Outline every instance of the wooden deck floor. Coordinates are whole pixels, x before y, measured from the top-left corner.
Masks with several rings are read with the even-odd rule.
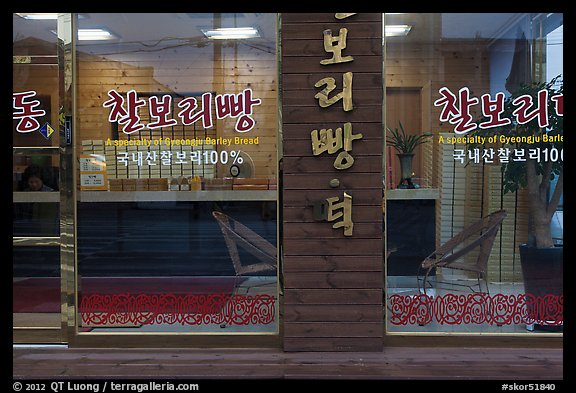
[[[466,380],[563,380],[563,350],[550,348],[484,348],[462,347],[457,348],[387,347],[382,352],[359,353],[305,352],[287,353],[277,349],[97,349],[57,347],[41,347],[35,348],[14,346],[13,351],[13,379],[74,379],[78,378],[99,379],[151,378],[166,379],[362,379],[433,380],[437,379]]]

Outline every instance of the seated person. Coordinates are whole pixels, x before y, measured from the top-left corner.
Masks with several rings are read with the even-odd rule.
[[[23,179],[24,191],[54,191],[54,189],[48,186],[44,182],[44,175],[41,167],[36,165],[32,165],[27,167],[23,174]]]

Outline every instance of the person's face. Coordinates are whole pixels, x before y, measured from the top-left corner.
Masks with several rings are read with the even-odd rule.
[[[43,185],[43,183],[41,179],[35,176],[31,176],[28,180],[28,186],[31,191],[40,191]]]

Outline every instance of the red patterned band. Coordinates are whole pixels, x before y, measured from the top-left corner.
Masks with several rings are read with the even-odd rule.
[[[395,325],[403,325],[412,324],[425,325],[432,322],[451,325],[464,324],[486,324],[495,325],[528,324],[535,323],[552,326],[563,326],[563,294],[557,295],[535,296],[527,294],[509,295],[500,294],[492,295],[478,293],[476,294],[458,295],[450,294],[432,297],[423,294],[410,296],[392,294],[389,299],[390,322]]]
[[[259,294],[255,296],[222,294],[198,295],[182,295],[166,294],[154,295],[142,294],[134,295],[126,293],[122,294],[105,295],[93,294],[82,298],[80,309],[83,326],[100,326],[104,325],[123,326],[128,326],[152,324],[178,324],[185,325],[218,324],[244,325],[253,324],[269,324],[274,321],[276,312],[275,298],[266,294]]]

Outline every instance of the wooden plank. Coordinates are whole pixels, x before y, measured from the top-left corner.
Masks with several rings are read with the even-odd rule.
[[[341,90],[343,73],[334,71],[330,67],[317,73],[284,73],[282,83],[283,92],[287,92],[293,90],[309,90],[314,91],[313,98],[316,93],[321,91],[325,86],[315,87],[316,83],[325,78],[333,78],[337,89]],[[354,72],[353,67],[349,67],[347,71],[352,72],[352,87],[353,93],[359,90],[382,90],[382,74],[377,72]]]
[[[348,30],[347,39],[382,39],[382,33],[375,29],[373,23],[358,22],[351,19],[338,20],[335,18],[331,21],[321,22],[312,24],[307,22],[295,23],[287,23],[283,25],[282,34],[284,36],[290,37],[290,40],[303,39],[316,39],[323,40],[323,30],[331,30],[333,37],[338,36],[341,28],[345,28]],[[317,37],[311,37],[311,31],[318,31]]]
[[[294,107],[312,107],[319,108],[318,101],[314,96],[321,89],[317,88],[314,88],[314,95],[310,89],[314,84],[310,85],[291,85],[291,89],[284,90],[282,94],[282,102],[283,108]],[[363,89],[354,87],[353,94],[353,102],[360,102],[364,106],[382,106],[382,94],[375,94],[376,84],[371,88],[367,88]],[[302,90],[310,91],[310,93],[303,92]]]
[[[340,73],[350,71],[350,67],[352,62],[332,64],[328,66],[320,64],[320,61],[327,58],[327,53],[323,53],[316,56],[311,56],[301,57],[291,56],[282,58],[282,65],[283,69],[288,70],[292,73],[322,73],[328,71],[335,73]],[[353,60],[354,66],[354,72],[359,73],[370,73],[377,72],[382,70],[382,56],[366,55],[355,55]]]
[[[317,156],[305,157],[285,156],[283,159],[283,168],[285,172],[292,173],[309,173],[327,172],[335,170],[334,165],[337,154],[329,154],[325,152]],[[354,162],[352,166],[344,171],[348,173],[382,173],[382,161],[380,157],[376,155],[364,156],[366,155],[357,155],[354,146],[358,143],[379,143],[379,141],[372,141],[354,142],[352,151],[349,152],[352,157],[354,157]]]
[[[325,255],[319,256],[294,256],[286,255],[283,260],[283,268],[285,273],[298,272],[336,272],[340,271],[345,272],[349,271],[376,272],[382,272],[384,267],[382,258],[378,256],[345,256],[341,255],[329,256]]]
[[[382,323],[346,323],[338,322],[326,323],[324,322],[320,323],[316,322],[310,323],[305,322],[289,323],[284,324],[284,336],[293,338],[298,337],[317,338],[334,337],[383,337]]]
[[[377,256],[382,254],[383,245],[381,241],[375,241],[375,239],[358,239],[351,237],[344,237],[342,228],[334,229],[334,239],[286,239],[283,249],[285,255],[321,256],[322,255],[373,255]],[[285,283],[290,279],[285,277]],[[318,279],[324,276],[317,276]],[[332,223],[326,223],[328,226]],[[323,285],[323,283],[318,284]]]
[[[349,271],[347,272],[292,272],[284,281],[284,287],[296,289],[301,288],[308,289],[312,288],[317,289],[371,289],[383,287],[383,274],[376,272]],[[308,304],[315,304],[313,302]]]
[[[315,201],[334,196],[334,190],[299,190],[287,189],[283,191],[283,203],[288,207],[296,207],[309,206]],[[380,205],[382,202],[382,196],[374,192],[374,190],[368,189],[354,190],[354,206],[371,205]]]
[[[323,224],[331,228],[332,228],[333,222],[316,221],[313,216],[312,207],[294,207],[284,206],[283,218],[284,222],[305,223],[314,223]],[[376,226],[381,226],[383,217],[381,205],[375,206],[353,206],[352,217],[353,223],[371,223]],[[333,229],[335,235],[342,232],[342,228],[337,229]]]
[[[282,56],[283,58],[291,56],[317,56],[325,54],[322,38],[318,39],[312,36],[310,40],[302,39],[282,39]],[[347,38],[347,46],[342,55],[350,56],[361,55],[367,55],[382,56],[382,44],[377,40],[355,39],[351,39]],[[353,60],[350,64],[352,69],[354,61]],[[328,54],[326,58],[331,58]],[[321,30],[317,30],[321,33]]]
[[[339,179],[340,183],[338,190],[333,190],[335,194],[342,194],[343,190],[349,190],[353,197],[353,190],[360,189],[381,189],[382,185],[382,179],[380,173],[349,173],[345,172],[341,173],[327,172],[329,173],[299,174],[285,174],[283,178],[283,185],[286,190],[293,189],[303,189],[312,190],[316,189],[323,190],[330,189],[329,184],[330,180],[336,177]]]
[[[284,300],[285,304],[361,304],[382,304],[383,298],[383,292],[379,289],[299,289],[285,288],[284,295]]]
[[[327,122],[322,124],[301,122],[296,124],[283,124],[283,139],[286,143],[294,139],[300,139],[305,140],[310,143],[309,147],[311,150],[311,132],[316,129],[333,129],[342,128],[344,122]],[[377,122],[371,123],[360,121],[356,121],[352,123],[352,131],[354,134],[361,133],[364,137],[360,140],[353,141],[353,149],[357,142],[368,141],[368,139],[376,152],[382,150],[383,130],[382,124]],[[302,145],[302,149],[306,149],[306,147]]]
[[[382,18],[382,13],[358,13],[343,19],[336,19],[335,14],[331,13],[282,13],[281,16],[282,25],[298,24],[305,23],[309,26],[316,22],[339,22],[343,24],[358,22],[381,22]]]
[[[319,239],[334,238],[335,232],[331,225],[326,225],[326,222],[310,223],[295,223],[285,222],[283,226],[283,239],[298,239],[304,237]],[[378,223],[372,223],[354,222],[354,237],[362,239],[377,239],[382,237],[382,225]]]
[[[285,107],[282,109],[283,113],[283,120],[284,124],[295,123],[307,123],[323,125],[330,122],[339,122],[343,123],[348,122],[364,122],[368,123],[372,122],[377,123],[382,123],[382,112],[381,107],[371,106],[365,106],[361,104],[354,104],[355,108],[351,111],[347,112],[343,112],[341,102],[338,102],[332,106],[327,108],[299,107]]]
[[[308,304],[306,305],[293,305],[286,307],[284,316],[285,323],[294,322],[381,322],[383,317],[382,306],[378,305],[349,304],[333,305],[316,305]]]

